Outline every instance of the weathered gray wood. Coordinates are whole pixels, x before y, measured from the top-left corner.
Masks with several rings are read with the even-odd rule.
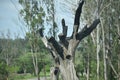
[[[58,80],[59,78],[59,72],[60,74],[62,79],[65,80],[79,80],[76,74],[76,71],[74,66],[75,52],[77,47],[81,40],[90,34],[97,26],[98,23],[99,25],[100,20],[98,19],[95,20],[91,26],[87,28],[87,26],[85,26],[79,33],[78,31],[80,20],[79,21],[82,10],[82,7],[84,3],[84,0],[82,0],[79,4],[79,5],[76,11],[74,22],[73,28],[73,32],[71,37],[69,37],[69,39],[65,36],[67,36],[67,27],[65,23],[65,21],[66,20],[62,19],[62,24],[63,30],[61,34],[59,34],[60,43],[56,41],[54,37],[52,37],[48,39],[43,35],[42,29],[39,30],[40,35],[42,40],[45,45],[50,51],[52,55],[55,62],[55,64],[53,68],[51,70],[51,80]]]

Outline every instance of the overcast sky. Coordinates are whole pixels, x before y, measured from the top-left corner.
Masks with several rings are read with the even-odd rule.
[[[8,33],[8,29],[10,31],[10,35],[13,39],[15,36],[16,35],[20,35],[18,36],[23,38],[25,34],[24,35],[22,28],[21,30],[21,25],[24,29],[24,25],[23,27],[20,22],[18,17],[19,13],[19,11],[21,7],[17,0],[0,0],[0,34],[3,33],[6,35]],[[17,7],[15,7],[16,4]]]
[[[10,35],[13,39],[15,36],[15,35],[19,35],[19,37],[24,38],[25,34],[24,32],[25,26],[21,24],[20,20],[19,22],[19,16],[18,18],[19,14],[19,11],[22,7],[21,6],[18,2],[18,0],[0,0],[0,36],[1,34],[2,33],[7,34],[8,30],[10,31]],[[66,24],[69,26],[68,31],[69,29],[68,34],[69,35],[71,35],[72,31],[73,18],[71,17],[73,17],[72,14],[68,13],[69,12],[62,9],[60,9],[64,7],[65,6],[61,6],[60,2],[64,2],[64,0],[57,0],[56,5],[56,21],[59,27],[59,32],[61,29],[61,19],[63,18],[66,20]]]

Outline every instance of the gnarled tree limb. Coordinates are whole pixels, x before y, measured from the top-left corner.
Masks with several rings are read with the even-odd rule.
[[[84,0],[81,1],[83,2],[80,2],[78,7],[76,11],[74,22],[74,25],[78,25],[79,27],[80,17],[82,11],[82,7],[84,3]]]
[[[62,26],[63,30],[63,34],[66,38],[67,34],[68,26],[66,26],[65,21],[66,20],[62,19]]]
[[[56,52],[53,46],[49,43],[47,38],[45,37],[44,37],[43,33],[43,29],[41,28],[40,27],[39,32],[40,36],[42,41],[46,47],[50,52],[53,58],[55,59],[57,56]]]
[[[62,22],[62,29],[63,29],[62,33],[58,35],[59,38],[62,45],[67,49],[68,48],[68,44],[69,44],[67,40],[66,39],[68,26],[65,25],[65,20],[63,18],[61,22]]]
[[[63,49],[58,43],[55,39],[56,38],[52,37],[47,41],[50,42],[55,49],[56,51],[63,60],[64,58]]]
[[[77,34],[79,28],[80,20],[80,16],[82,11],[82,7],[84,3],[84,0],[82,0],[79,4],[79,5],[76,11],[75,16],[73,29],[72,37],[70,37],[75,39],[75,35]]]
[[[90,26],[91,27],[86,28],[88,27],[85,28],[76,35],[76,39],[81,41],[81,40],[90,34],[97,26],[100,22],[100,19],[96,19]]]

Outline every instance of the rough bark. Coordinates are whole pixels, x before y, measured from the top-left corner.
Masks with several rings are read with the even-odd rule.
[[[66,20],[62,19],[62,26],[63,30],[61,34],[59,34],[59,40],[61,41],[57,42],[54,37],[52,37],[48,39],[43,35],[43,30],[41,29],[40,28],[39,33],[43,42],[45,45],[50,51],[53,58],[55,62],[54,68],[51,69],[51,80],[58,80],[59,78],[59,73],[61,73],[61,76],[63,80],[79,80],[76,74],[76,71],[74,66],[75,52],[76,49],[80,41],[91,33],[97,26],[97,23],[98,25],[100,21],[101,20],[97,19],[87,28],[87,26],[84,28],[79,32],[78,32],[80,21],[80,16],[82,11],[82,7],[84,3],[84,0],[80,1],[78,8],[77,8],[74,21],[73,30],[72,36],[68,38],[67,36],[66,38],[67,34],[67,27],[65,23],[65,21]]]

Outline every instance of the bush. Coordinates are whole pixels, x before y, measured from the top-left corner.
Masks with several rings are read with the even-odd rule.
[[[8,76],[8,69],[6,64],[2,61],[0,61],[0,80],[6,80],[6,79]]]

